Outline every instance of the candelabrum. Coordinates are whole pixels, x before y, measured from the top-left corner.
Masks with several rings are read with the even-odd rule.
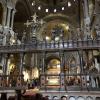
[[[42,20],[44,19],[40,19],[39,21],[37,14],[35,12],[33,16],[32,17],[31,15],[32,19],[31,21],[27,20],[28,21],[24,24],[28,27],[30,26],[31,31],[31,35],[32,41],[36,40],[36,34],[44,23],[46,23]]]

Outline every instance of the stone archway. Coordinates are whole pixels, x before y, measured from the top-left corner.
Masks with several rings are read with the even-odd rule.
[[[74,96],[70,96],[69,99],[70,100],[76,100]]]
[[[0,24],[2,24],[3,16],[3,7],[1,3],[0,4]]]
[[[81,96],[80,96],[76,99],[79,100],[85,100],[85,98]]]
[[[67,100],[67,97],[66,96],[62,96],[61,99],[62,100]]]
[[[89,96],[85,99],[88,100],[92,100],[94,99],[90,96]]]

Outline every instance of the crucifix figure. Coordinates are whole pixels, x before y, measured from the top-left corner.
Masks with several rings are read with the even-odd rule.
[[[32,17],[32,21],[35,23],[37,23],[37,17],[38,17],[36,13],[35,12],[33,16],[30,17]]]
[[[32,24],[32,22],[28,22],[30,21],[28,19],[26,23],[23,24],[26,25],[27,27]]]

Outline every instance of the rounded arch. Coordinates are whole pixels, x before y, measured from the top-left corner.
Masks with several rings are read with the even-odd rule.
[[[61,99],[62,100],[67,100],[67,97],[66,96],[62,96]]]
[[[61,68],[60,64],[60,60],[58,56],[56,55],[52,56],[51,56],[47,58],[46,63],[46,68],[45,72],[48,74],[53,74],[51,75],[56,74],[60,74],[60,66]],[[59,84],[59,79],[57,78],[55,78],[55,83],[52,83],[51,80],[49,80],[47,81],[53,84]],[[53,78],[52,81],[54,80]]]
[[[85,99],[88,100],[93,100],[93,97],[89,96]]]
[[[73,96],[71,96],[70,95],[69,100],[75,100],[77,99]]]
[[[86,99],[82,96],[80,96],[76,99],[79,100],[84,100]]]
[[[45,62],[47,66],[48,62],[49,64],[49,61],[53,60],[51,59],[56,59],[60,61],[60,59],[58,55],[52,55],[54,54],[50,55],[46,58]]]
[[[73,26],[75,22],[70,19],[70,17],[60,13],[56,13],[58,14],[50,14],[44,17],[43,20],[46,20],[44,21],[48,22],[52,20],[59,19],[69,22],[67,23],[72,23]]]
[[[50,38],[49,40],[53,40],[51,39],[52,35],[51,32],[52,34],[52,30],[57,24],[63,31],[64,35],[64,39],[66,40],[72,37],[72,31],[73,33],[77,31],[75,30],[77,25],[76,24],[77,22],[76,21],[72,21],[72,19],[70,17],[60,13],[56,13],[58,14],[50,14],[44,17],[43,19],[46,23],[41,27],[43,28],[40,28],[39,33],[38,31],[37,38],[40,40],[44,40],[42,39],[46,38],[46,36]],[[74,35],[76,36],[75,33]]]
[[[0,1],[0,24],[2,24],[3,18],[3,14],[4,8],[2,3]]]
[[[58,96],[53,96],[52,100],[53,99],[54,100],[58,100],[59,99]]]

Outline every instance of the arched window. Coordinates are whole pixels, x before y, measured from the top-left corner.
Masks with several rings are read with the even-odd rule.
[[[57,96],[53,96],[53,100],[58,100],[59,98]]]
[[[62,100],[67,100],[67,97],[66,96],[62,96],[61,99]]]
[[[51,75],[46,77],[48,78],[46,78],[47,80],[47,84],[50,85],[59,85],[61,83],[59,82],[60,80],[59,76],[60,72],[60,60],[59,60],[55,58],[52,59],[51,58],[47,64],[47,69],[46,73]],[[56,73],[57,76],[55,76]]]
[[[3,12],[3,8],[1,2],[0,4],[0,24],[2,24]]]
[[[70,96],[72,97],[69,97],[69,100],[76,100],[74,96]]]
[[[93,100],[93,98],[89,96],[85,99],[88,100]]]
[[[85,100],[84,97],[80,96],[76,99],[79,100]]]

